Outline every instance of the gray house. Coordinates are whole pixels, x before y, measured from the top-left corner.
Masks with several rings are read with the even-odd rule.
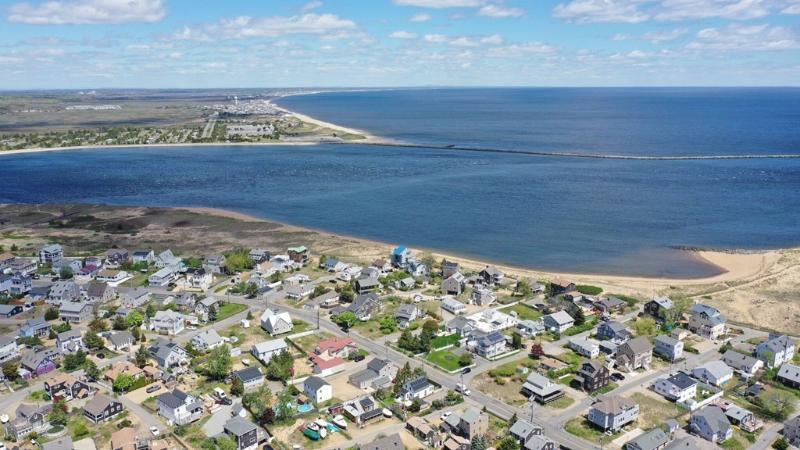
[[[399,369],[388,359],[373,358],[367,365],[366,369],[352,374],[348,379],[349,383],[361,389],[365,389],[371,387],[377,388],[391,384]]]
[[[693,433],[704,439],[717,444],[724,442],[732,436],[733,432],[731,425],[722,409],[717,406],[708,406],[694,413],[691,417],[690,424],[690,428]]]
[[[791,419],[784,423],[783,434],[785,439],[792,445],[796,447],[800,447],[800,415]]]
[[[250,367],[233,372],[233,376],[241,381],[246,392],[252,391],[257,389],[265,383],[265,376],[258,367]]]
[[[258,448],[258,434],[256,425],[249,421],[239,416],[234,416],[224,423],[224,431],[233,437],[237,445],[237,450],[252,450]]]
[[[770,336],[770,339],[757,345],[756,350],[757,357],[764,362],[767,368],[771,368],[780,367],[780,365],[793,359],[796,351],[796,346],[794,341],[786,335],[781,335],[777,336]]]
[[[631,441],[625,444],[625,450],[659,450],[665,448],[671,440],[670,435],[660,428],[655,428],[641,435]]]
[[[466,279],[460,272],[456,272],[442,281],[442,292],[447,295],[460,295],[464,290],[466,283]]]
[[[546,329],[549,331],[557,333],[562,333],[574,325],[574,319],[566,312],[562,310],[548,315],[545,315],[542,320]]]
[[[642,336],[630,340],[619,346],[616,353],[616,366],[627,371],[632,371],[637,369],[649,367],[652,360],[652,350],[653,348],[646,337]]]
[[[654,353],[669,361],[675,361],[683,357],[683,352],[684,346],[683,342],[679,340],[666,335],[658,335],[655,339]]]
[[[87,302],[65,302],[67,303],[62,303],[59,309],[59,314],[62,320],[68,322],[77,323],[82,322],[90,318],[93,313],[93,306]]]
[[[628,399],[619,396],[611,395],[603,398],[592,406],[589,411],[587,419],[593,424],[604,431],[617,431],[627,424],[633,422],[638,418],[639,412],[639,405]]]

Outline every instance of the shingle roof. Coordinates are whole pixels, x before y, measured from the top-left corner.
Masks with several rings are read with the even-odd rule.
[[[629,409],[636,407],[636,403],[629,399],[615,395],[604,396],[599,402],[594,404],[593,408],[608,415],[618,415]]]
[[[109,404],[113,403],[115,401],[103,394],[97,394],[84,406],[84,410],[94,416],[100,416]]]
[[[670,440],[670,436],[665,431],[660,428],[655,428],[641,435],[629,442],[629,444],[636,444],[637,447],[642,450],[653,450],[667,444]]]
[[[241,436],[256,429],[256,425],[249,421],[244,419],[239,416],[235,416],[225,422],[224,427],[225,431],[237,436]]]
[[[681,389],[687,389],[696,384],[698,382],[683,372],[679,372],[666,379],[671,383],[677,387]]]
[[[265,377],[264,376],[261,371],[258,367],[250,367],[245,369],[239,370],[234,372],[234,375],[244,383]]]
[[[304,382],[304,387],[305,387],[315,392],[319,390],[322,386],[331,385],[327,381],[317,376],[309,376]]]

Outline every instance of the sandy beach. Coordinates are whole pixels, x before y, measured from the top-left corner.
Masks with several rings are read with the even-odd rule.
[[[163,144],[134,144],[112,145],[77,146],[63,147],[36,148],[0,151],[0,156],[18,154],[49,152],[61,151],[80,150],[103,148],[111,148],[115,149],[124,148],[138,148],[142,149],[151,148],[188,147],[201,147],[214,146],[219,147],[224,146],[247,147],[274,146],[300,146],[319,145],[320,143],[312,141],[306,142],[291,141],[289,142],[277,141],[279,142],[261,142],[255,143],[233,142],[203,143],[185,143]]]

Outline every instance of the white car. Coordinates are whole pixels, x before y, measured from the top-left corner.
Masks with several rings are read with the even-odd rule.
[[[149,429],[153,436],[159,436],[160,432],[160,430],[155,426],[151,426]]]
[[[471,392],[469,388],[465,385],[460,383],[456,385],[455,390],[457,392],[459,392],[466,396],[469,396]]]
[[[451,415],[452,415],[452,411],[446,411],[448,412],[444,412],[441,416],[441,420],[444,420]]]

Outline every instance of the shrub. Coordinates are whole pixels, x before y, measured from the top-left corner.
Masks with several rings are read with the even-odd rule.
[[[603,289],[599,287],[590,285],[577,285],[576,290],[582,294],[587,295],[598,295],[602,293]]]

